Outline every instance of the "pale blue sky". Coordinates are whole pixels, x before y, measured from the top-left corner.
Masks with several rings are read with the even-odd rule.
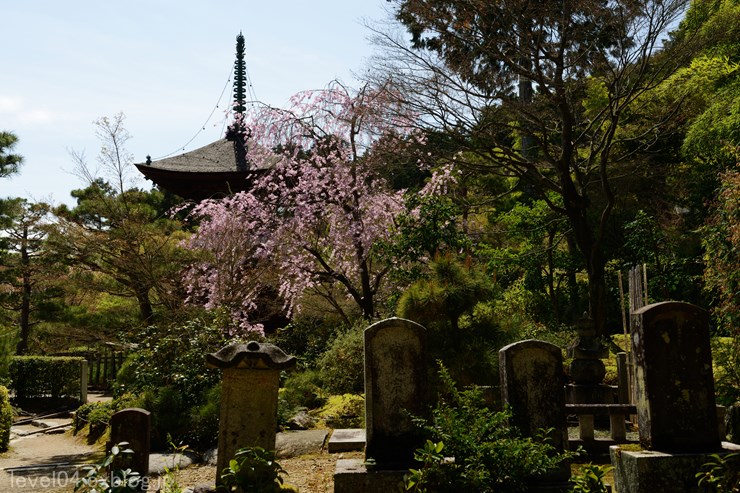
[[[36,200],[72,203],[69,192],[85,185],[71,173],[74,166],[67,149],[83,151],[92,165],[101,147],[94,134],[93,120],[121,112],[126,113],[126,127],[132,136],[126,147],[140,163],[149,154],[155,158],[178,150],[197,132],[217,102],[233,66],[236,35],[241,31],[245,35],[247,68],[258,100],[282,107],[290,96],[300,90],[322,88],[335,77],[351,85],[357,85],[352,73],[362,73],[373,50],[362,20],[377,21],[386,18],[386,0],[323,0],[311,2],[303,0],[220,0],[198,1],[130,0],[123,2],[100,0],[17,0],[2,6],[0,77],[0,130],[12,131],[21,139],[15,150],[26,158],[19,175],[0,181],[0,197],[21,196]],[[220,138],[224,119],[223,109],[219,109],[204,130],[185,150],[196,148]]]

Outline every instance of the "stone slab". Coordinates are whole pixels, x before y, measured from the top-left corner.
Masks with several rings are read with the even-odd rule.
[[[281,432],[276,435],[276,456],[279,458],[287,458],[310,454],[318,453],[323,449],[329,431],[322,429],[315,430],[298,430]]]
[[[611,464],[614,468],[615,493],[649,493],[666,492],[699,493],[705,491],[697,485],[696,473],[700,471],[701,467],[710,460],[710,455],[717,451],[710,451],[706,453],[669,453],[650,450],[627,451],[619,446],[611,446],[610,451]],[[740,446],[723,441],[723,450],[719,454],[726,454],[734,452],[740,452]]]
[[[408,470],[394,470],[368,471],[362,459],[338,459],[336,465],[334,479],[334,493],[386,493],[399,491],[399,486]]]
[[[328,452],[333,453],[355,451],[360,451],[364,449],[366,438],[365,429],[335,429],[332,434],[328,442]]]

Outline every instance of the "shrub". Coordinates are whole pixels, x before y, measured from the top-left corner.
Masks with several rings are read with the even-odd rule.
[[[7,388],[3,386],[0,386],[0,452],[5,451],[8,449],[10,438],[10,432],[13,419],[13,410],[9,400],[9,396]]]
[[[701,471],[696,474],[698,484],[703,490],[712,493],[727,493],[740,491],[740,453],[732,453],[723,456],[716,454],[710,455],[710,461],[702,465]]]
[[[546,439],[538,440],[520,436],[517,430],[508,425],[510,412],[492,412],[487,407],[479,390],[475,389],[461,391],[457,390],[446,369],[441,367],[439,373],[443,387],[439,402],[432,411],[430,418],[415,418],[416,422],[428,437],[427,445],[417,451],[417,460],[421,459],[424,466],[420,469],[410,471],[405,482],[406,491],[432,491],[440,493],[470,491],[485,493],[494,491],[521,492],[527,491],[528,480],[556,469],[561,463],[573,454],[559,454]],[[453,457],[454,461],[445,461],[441,453],[443,448],[447,455]]]
[[[211,391],[220,384],[221,375],[219,369],[205,368],[205,354],[216,351],[233,341],[225,340],[219,327],[202,320],[194,320],[177,327],[147,327],[131,338],[138,343],[137,351],[130,354],[118,374],[114,394],[118,398],[128,394],[134,395],[133,401],[136,405],[152,412],[152,448],[166,448],[170,440],[175,443],[186,441],[193,447],[202,446],[207,447],[217,425],[218,415],[218,394]]]
[[[15,356],[11,359],[10,368],[10,378],[18,399],[41,397],[47,397],[56,398],[65,397],[79,398],[80,392],[80,374],[83,358],[77,357]]]
[[[331,396],[324,407],[319,410],[318,417],[325,421],[326,425],[332,428],[364,428],[365,400],[362,395],[348,394]]]
[[[607,473],[613,469],[613,466],[599,465],[590,463],[581,467],[577,474],[570,479],[573,486],[569,493],[608,493],[612,491],[604,482]]]
[[[294,487],[284,484],[282,476],[286,472],[275,459],[274,453],[258,447],[240,448],[236,453],[233,459],[229,461],[229,466],[221,473],[221,482],[227,491],[236,491],[244,493],[277,493],[283,491],[298,491]]]
[[[302,372],[294,372],[289,374],[284,383],[281,395],[289,409],[293,409],[303,407],[313,409],[320,407],[327,401],[321,389],[321,380],[318,371],[314,370],[307,370]]]
[[[206,391],[204,402],[200,405],[191,409],[189,427],[190,431],[184,435],[187,443],[194,448],[205,449],[217,442],[218,436],[218,429],[220,413],[220,406],[221,386],[220,384]]]
[[[363,331],[358,326],[339,334],[318,360],[319,373],[323,389],[329,394],[360,393],[364,392],[364,338]]]

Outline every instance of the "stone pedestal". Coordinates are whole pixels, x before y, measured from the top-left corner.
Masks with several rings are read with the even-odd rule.
[[[216,353],[206,355],[206,360],[209,366],[223,369],[221,396],[216,482],[219,483],[220,475],[240,448],[257,446],[269,450],[275,450],[279,380],[280,371],[294,367],[296,363],[295,358],[288,356],[276,346],[269,344],[261,344],[253,341],[247,344],[235,344],[224,347]]]
[[[611,464],[614,468],[615,493],[653,493],[666,492],[699,493],[705,491],[698,486],[696,475],[701,469],[703,465],[711,460],[710,454],[718,452],[696,453],[672,453],[647,450],[626,450],[617,445],[610,447]],[[727,454],[740,451],[740,446],[724,442],[720,455]]]
[[[399,486],[403,481],[403,477],[408,471],[407,469],[399,470],[368,470],[362,460],[358,459],[341,459],[337,461],[334,477],[334,492],[359,493],[387,493],[399,491]]]

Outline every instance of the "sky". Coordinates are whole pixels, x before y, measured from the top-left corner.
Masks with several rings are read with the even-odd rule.
[[[374,49],[368,39],[370,33],[363,23],[387,19],[386,0],[208,0],[129,0],[122,2],[99,0],[26,0],[3,3],[0,36],[0,130],[13,132],[20,140],[12,151],[25,157],[19,174],[0,180],[0,197],[24,197],[33,201],[74,204],[69,191],[85,187],[85,182],[75,175],[71,151],[84,154],[91,168],[95,167],[101,144],[95,134],[94,120],[122,112],[131,138],[125,145],[137,163],[200,147],[221,138],[232,88],[230,82],[217,108],[223,90],[233,72],[236,37],[241,31],[245,38],[245,61],[256,100],[275,106],[284,106],[291,95],[303,90],[320,89],[336,78],[353,87],[359,84],[354,74],[362,74]],[[143,178],[136,185],[149,188]]]

